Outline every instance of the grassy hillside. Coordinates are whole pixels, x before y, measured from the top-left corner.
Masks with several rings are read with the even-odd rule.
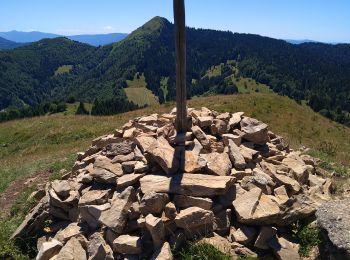
[[[129,101],[131,101],[141,107],[145,106],[146,105],[151,106],[159,104],[158,97],[153,94],[147,87],[144,74],[136,73],[133,79],[134,80],[127,80],[126,82],[127,86],[124,90],[127,97]]]
[[[239,69],[237,66],[237,62],[233,60],[229,60],[225,63],[222,63],[218,65],[212,66],[208,69],[202,78],[206,77],[206,75],[209,79],[213,77],[220,76],[221,76],[225,65],[229,67],[233,73],[224,79],[225,82],[229,81],[236,85],[239,93],[243,93],[248,94],[252,92],[268,93],[272,93],[273,91],[265,84],[260,83],[253,79],[254,78],[240,76]]]
[[[24,257],[13,244],[8,242],[8,238],[22,220],[32,204],[26,200],[32,189],[33,184],[24,184],[28,177],[44,176],[45,180],[59,177],[60,170],[65,169],[69,170],[74,162],[76,152],[83,151],[90,145],[92,139],[98,136],[109,133],[130,119],[144,114],[169,112],[173,107],[174,103],[168,103],[164,105],[151,107],[113,116],[104,117],[82,116],[75,116],[71,114],[58,114],[42,117],[12,121],[0,124],[0,191],[0,204],[2,195],[10,193],[15,197],[15,203],[11,209],[12,216],[0,218],[0,250],[17,257]],[[286,97],[275,94],[257,93],[248,94],[242,94],[227,96],[215,96],[195,98],[189,102],[189,106],[196,107],[206,106],[217,111],[245,111],[247,116],[253,116],[269,124],[269,128],[276,133],[285,137],[292,147],[297,148],[303,145],[313,148],[315,153],[322,155],[326,152],[322,150],[326,144],[336,149],[336,153],[326,157],[332,161],[349,165],[350,157],[350,129],[327,119],[314,112],[308,106],[300,105]],[[15,184],[20,182],[21,186]]]

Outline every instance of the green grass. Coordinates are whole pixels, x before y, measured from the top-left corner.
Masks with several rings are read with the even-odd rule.
[[[232,60],[227,60],[226,64],[229,65],[233,72],[231,76],[230,76],[224,79],[227,81],[229,81],[233,83],[237,86],[239,94],[240,93],[247,94],[256,92],[263,93],[272,93],[273,91],[267,85],[256,82],[255,80],[251,78],[239,77],[237,76],[238,72],[238,67],[237,69],[236,61]],[[221,64],[210,67],[206,72],[203,77],[205,77],[206,76],[210,78],[216,76],[220,76],[223,68],[225,64],[221,63]]]
[[[231,75],[232,82],[237,86],[239,94],[240,93],[246,93],[244,94],[257,92],[262,93],[272,93],[272,91],[267,85],[259,83],[257,83],[254,79],[241,77],[239,78],[238,78],[233,75],[232,77]]]
[[[143,106],[147,105],[148,106],[153,106],[159,104],[159,102],[158,97],[157,97],[153,94],[151,90],[147,89],[147,85],[145,79],[144,74],[142,74],[136,73],[133,80],[126,80],[127,86],[124,90],[129,101],[131,101],[136,104],[142,107]]]
[[[21,223],[30,209],[34,207],[37,202],[34,199],[28,200],[29,195],[35,190],[35,186],[27,186],[17,199],[10,212],[10,217],[3,219],[0,218],[0,259],[33,259],[36,254],[36,237],[26,237],[13,241],[8,239],[11,235]],[[38,170],[38,167],[42,167],[49,170],[52,174],[49,180],[60,179],[61,177],[60,171],[63,169],[69,169],[72,165],[76,157],[74,154],[65,160],[61,160],[53,161],[44,165],[38,164],[33,169]],[[23,171],[26,167],[19,166]]]
[[[207,76],[209,78],[217,76],[220,76],[221,75],[222,67],[224,66],[223,62],[222,64],[216,65],[209,68],[203,77]]]
[[[164,100],[165,103],[167,101],[168,93],[168,83],[169,77],[162,77],[161,81],[160,82],[160,87],[162,91]]]
[[[144,74],[136,73],[133,80],[126,80],[126,81],[128,88],[142,88],[146,87],[146,83]]]
[[[220,251],[215,247],[212,245],[204,243],[191,243],[181,250],[180,255],[182,260],[231,260],[232,256],[225,254]]]
[[[62,114],[69,115],[75,115],[76,112],[78,108],[79,104],[79,102],[74,102],[76,103],[70,103],[72,104],[67,103],[67,108],[65,112]],[[91,103],[84,103],[84,106],[86,110],[90,113],[91,113],[92,108],[93,104]]]
[[[62,65],[64,66],[60,66],[59,69],[58,67],[54,73],[55,76],[62,75],[60,74],[71,73],[69,72],[73,69],[73,65]]]
[[[316,246],[320,246],[322,243],[322,237],[320,229],[317,227],[313,227],[309,224],[303,223],[296,223],[294,226],[294,232],[293,236],[299,244],[300,245],[299,250],[299,254],[302,256],[308,256],[309,253],[312,248]]]

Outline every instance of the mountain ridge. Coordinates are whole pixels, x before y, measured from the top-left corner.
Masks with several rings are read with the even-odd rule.
[[[0,37],[0,50],[11,49],[12,49],[26,45],[28,43],[20,43],[8,40],[4,38]]]
[[[0,37],[1,37],[7,40],[12,41],[19,43],[26,43],[26,44],[38,41],[45,39],[50,39],[62,37],[66,37],[66,38],[95,46],[111,44],[112,43],[123,39],[129,34],[123,33],[117,33],[95,34],[90,34],[68,35],[63,35],[50,33],[46,33],[37,31],[26,32],[13,30],[6,32],[0,32]]]
[[[252,78],[262,84],[267,84],[277,93],[291,97],[298,101],[306,100],[315,111],[321,111],[330,117],[341,115],[343,118],[350,109],[349,99],[350,95],[350,44],[333,45],[317,43],[308,43],[294,45],[281,40],[249,34],[242,34],[204,29],[187,28],[187,80],[188,98],[203,94],[232,92],[234,84],[230,79],[234,68],[226,65],[224,73],[213,78],[204,77],[210,67],[230,60],[234,62],[236,77]],[[134,31],[124,39],[119,42],[96,48],[75,43],[76,48],[88,49],[84,55],[75,54],[76,60],[46,60],[38,47],[33,49],[31,55],[42,56],[41,60],[51,63],[44,76],[37,76],[38,71],[24,71],[32,84],[23,86],[8,74],[4,81],[4,76],[8,71],[0,72],[0,108],[5,108],[3,100],[10,95],[11,99],[7,98],[7,106],[22,103],[33,104],[29,88],[38,95],[34,100],[57,99],[63,99],[69,96],[73,96],[84,101],[92,102],[96,99],[103,99],[114,97],[125,99],[126,82],[132,80],[138,72],[145,76],[145,84],[161,102],[175,99],[174,25],[164,18],[155,17]],[[9,67],[9,63],[1,63],[4,59],[12,60],[13,75],[21,75],[21,61],[17,54],[29,49],[27,47],[1,53],[0,66]],[[54,72],[62,65],[72,65],[72,70],[66,73],[54,76]],[[67,51],[66,45],[70,42],[62,41],[63,46],[55,45],[56,52]],[[16,91],[22,86],[26,94]],[[336,121],[343,121],[346,119],[338,117]],[[43,82],[35,83],[39,77]],[[167,82],[165,87],[160,84],[165,81]],[[39,92],[46,93],[44,98]],[[46,40],[46,44],[55,40]]]

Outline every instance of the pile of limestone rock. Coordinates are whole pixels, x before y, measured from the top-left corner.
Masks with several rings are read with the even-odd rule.
[[[273,255],[279,259],[298,259],[298,245],[291,240],[288,227],[297,220],[313,218],[316,210],[322,203],[330,199],[331,180],[322,178],[317,172],[314,159],[297,151],[292,151],[281,137],[269,131],[267,125],[255,119],[245,116],[243,112],[232,113],[220,113],[203,108],[199,110],[188,109],[188,132],[177,135],[174,124],[176,115],[175,109],[169,114],[154,114],[131,120],[112,134],[96,138],[86,152],[78,154],[78,158],[71,171],[61,180],[48,184],[41,200],[14,234],[13,238],[35,234],[44,234],[38,238],[38,259],[173,259],[172,251],[178,250],[188,240],[205,241],[232,255],[269,256]]]

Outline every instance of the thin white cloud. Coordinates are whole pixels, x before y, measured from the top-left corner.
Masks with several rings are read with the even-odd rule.
[[[107,31],[113,30],[113,27],[109,25],[106,26],[102,28]]]

